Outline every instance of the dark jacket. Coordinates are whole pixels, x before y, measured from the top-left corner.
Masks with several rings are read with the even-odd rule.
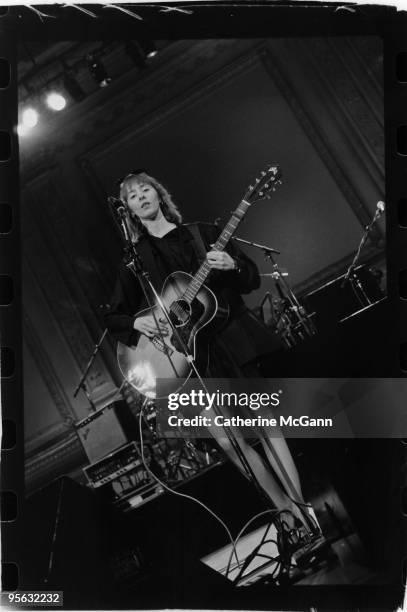
[[[239,362],[244,363],[255,358],[258,353],[268,352],[269,341],[264,336],[266,329],[248,310],[240,294],[246,294],[260,287],[260,279],[257,267],[231,240],[225,249],[237,262],[238,270],[225,272],[212,270],[206,283],[215,293],[227,301],[230,309],[230,322],[220,336],[226,345],[235,344],[239,357]],[[130,346],[135,345],[139,334],[132,326],[137,313],[148,307],[140,283],[130,270],[121,262],[109,312],[105,316],[106,325],[116,339]],[[160,292],[168,272],[148,235],[141,237],[137,245],[137,250],[155,288]],[[185,252],[190,254],[191,268],[185,272],[195,273],[201,263],[194,248],[194,238],[186,224],[181,229],[180,239]],[[207,252],[211,249],[211,244],[215,243],[220,233],[219,228],[210,224],[198,223],[198,227]]]

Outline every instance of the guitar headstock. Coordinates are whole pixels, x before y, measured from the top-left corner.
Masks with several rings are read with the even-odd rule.
[[[247,202],[252,203],[256,201],[272,197],[272,194],[282,182],[281,177],[282,177],[281,168],[277,165],[270,165],[266,170],[262,170],[259,176],[255,180],[253,185],[249,185],[244,197]]]

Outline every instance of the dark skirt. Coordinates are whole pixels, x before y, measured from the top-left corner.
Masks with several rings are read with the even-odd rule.
[[[210,340],[209,347],[209,361],[206,376],[215,378],[256,377],[260,376],[258,364],[261,359],[269,356],[282,348],[282,343],[278,336],[259,319],[252,311],[246,309],[232,320],[224,329]]]

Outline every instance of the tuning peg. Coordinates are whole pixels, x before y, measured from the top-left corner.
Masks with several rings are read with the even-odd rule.
[[[260,197],[263,197],[264,193],[263,191],[260,191],[259,194]]]
[[[276,180],[274,176],[269,179],[274,182]]]
[[[262,177],[263,176],[267,175],[266,174],[266,173],[263,169],[261,172]]]
[[[260,180],[259,178],[256,178],[255,183],[258,184]]]
[[[270,186],[269,183],[266,183],[264,186],[265,189],[269,189]]]

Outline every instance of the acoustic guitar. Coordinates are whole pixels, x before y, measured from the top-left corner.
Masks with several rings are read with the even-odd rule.
[[[131,347],[119,342],[117,352],[119,366],[123,376],[136,390],[145,396],[153,399],[157,397],[156,379],[164,379],[162,397],[178,391],[189,377],[193,369],[192,359],[198,370],[206,359],[207,349],[205,342],[197,342],[197,335],[208,337],[227,321],[228,307],[220,304],[213,291],[204,284],[211,270],[208,262],[204,261],[194,276],[177,270],[166,278],[160,296],[163,304],[177,333],[171,332],[165,336],[158,334],[151,338],[141,333],[135,347]],[[272,166],[263,171],[248,188],[212,249],[223,251],[252,204],[262,199],[269,198],[281,182],[281,173],[278,166]],[[166,316],[159,304],[141,311],[136,316],[154,315],[157,321],[166,322]]]

